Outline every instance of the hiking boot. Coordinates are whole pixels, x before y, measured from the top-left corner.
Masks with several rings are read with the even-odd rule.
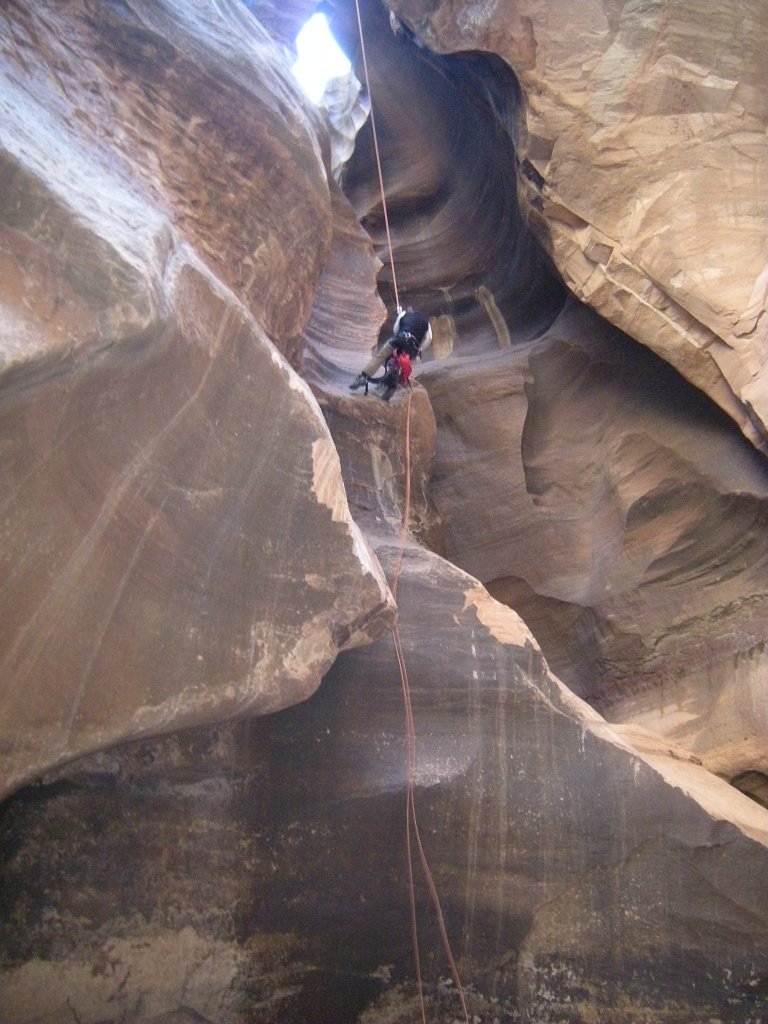
[[[362,387],[367,385],[368,379],[364,373],[360,373],[349,385],[349,389],[356,390]]]

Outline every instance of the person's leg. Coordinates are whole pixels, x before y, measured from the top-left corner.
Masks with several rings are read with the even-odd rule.
[[[385,342],[371,358],[361,372],[350,385],[350,389],[354,390],[366,384],[386,362],[392,351],[391,340]]]
[[[388,360],[383,378],[381,378],[380,390],[381,396],[384,401],[389,401],[397,389],[401,378],[401,369],[397,359],[393,357]]]
[[[386,341],[371,358],[366,365],[362,372],[365,376],[370,377],[374,376],[379,369],[383,366],[392,353],[391,341]]]

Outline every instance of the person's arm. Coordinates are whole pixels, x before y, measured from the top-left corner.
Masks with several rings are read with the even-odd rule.
[[[403,315],[404,315],[405,311],[402,307],[398,307],[398,314],[395,321],[393,328],[393,334],[397,335]]]

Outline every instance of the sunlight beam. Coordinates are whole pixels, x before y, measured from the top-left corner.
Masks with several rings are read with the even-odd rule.
[[[325,15],[319,12],[310,17],[295,39],[299,59],[292,65],[292,70],[308,97],[316,104],[320,102],[329,80],[350,73],[351,64],[332,35]]]

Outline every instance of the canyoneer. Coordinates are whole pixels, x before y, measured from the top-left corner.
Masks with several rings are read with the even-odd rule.
[[[424,315],[410,307],[406,309],[398,306],[398,314],[393,327],[393,335],[377,351],[349,386],[352,391],[364,386],[366,395],[371,384],[384,386],[382,397],[387,401],[398,387],[410,386],[413,361],[421,358],[422,352],[428,348],[432,340],[432,330],[428,320]],[[375,373],[384,366],[384,376],[376,378]]]

